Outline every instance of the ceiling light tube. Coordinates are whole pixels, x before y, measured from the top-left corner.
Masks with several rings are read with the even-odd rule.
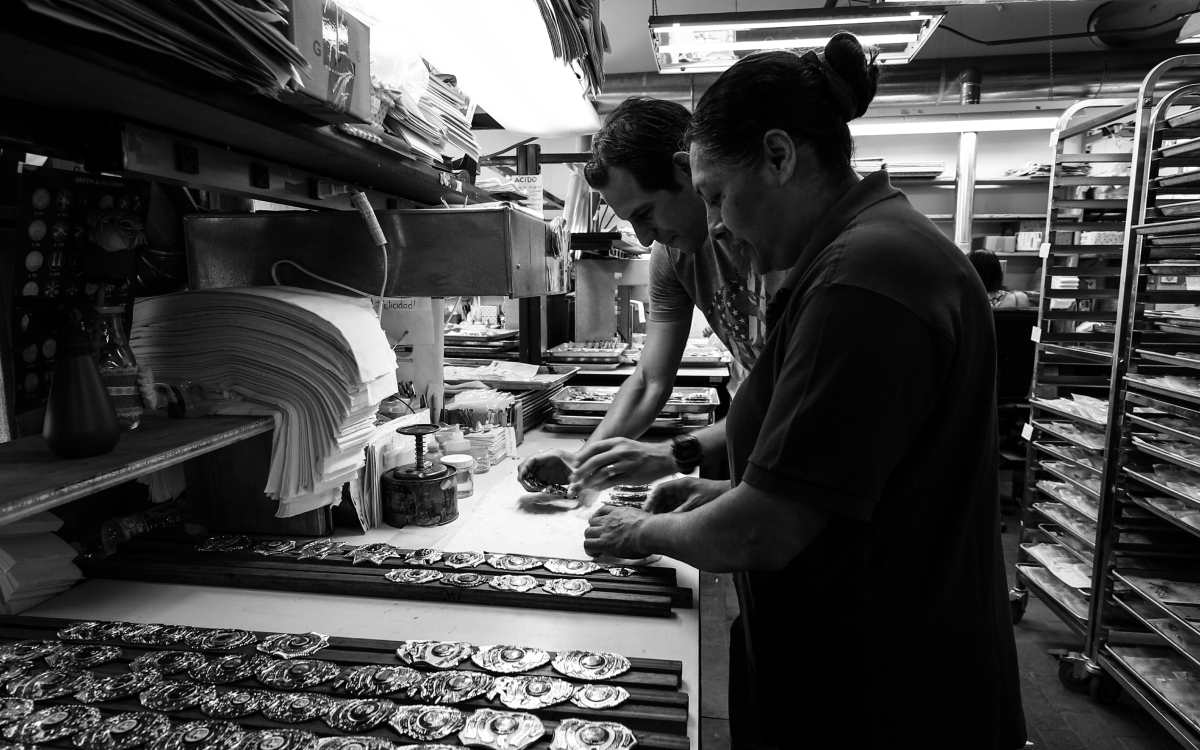
[[[1053,130],[1058,124],[1058,117],[1027,117],[1018,118],[957,119],[949,120],[916,120],[886,123],[874,123],[869,120],[856,120],[849,124],[851,134],[857,137],[870,136],[937,134],[972,132],[1026,131],[1033,130]]]
[[[843,18],[817,18],[809,20],[781,20],[768,23],[758,22],[733,22],[717,24],[685,23],[678,22],[664,23],[655,23],[652,17],[651,22],[651,30],[671,31],[675,30],[697,32],[755,30],[765,28],[797,28],[831,26],[845,26],[848,21]],[[937,17],[928,13],[928,9],[903,15],[897,15],[896,9],[889,9],[885,16],[857,18],[852,21],[853,25],[867,24],[907,22],[923,22],[932,20]]]
[[[668,44],[659,48],[659,52],[665,54],[680,54],[690,52],[745,51],[822,47],[830,37],[819,37],[817,38],[765,40],[762,41],[728,42],[706,44],[701,42],[685,44]],[[918,34],[892,34],[890,35],[858,35],[859,42],[866,45],[884,45],[907,44],[917,40]]]

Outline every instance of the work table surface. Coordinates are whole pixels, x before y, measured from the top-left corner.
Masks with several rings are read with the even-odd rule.
[[[690,587],[695,595],[695,609],[675,609],[669,619],[534,610],[500,607],[107,580],[90,580],[28,611],[28,615],[80,619],[99,619],[300,633],[312,631],[341,636],[395,640],[406,639],[464,640],[478,645],[507,644],[534,646],[549,650],[586,649],[608,650],[632,657],[678,660],[683,663],[683,691],[690,695],[688,733],[693,748],[697,747],[700,698],[699,661],[699,581],[696,569],[665,558],[654,564],[676,567],[679,586]],[[460,518],[449,525],[432,529],[382,527],[363,534],[335,534],[336,539],[354,544],[385,541],[404,548],[435,547],[451,551],[470,549],[583,558],[582,531],[591,508],[559,509],[513,502],[518,461],[510,458],[475,478],[475,495],[460,502]],[[579,435],[554,435],[533,430],[518,451],[519,459],[550,448],[576,449],[583,443]],[[503,539],[504,548],[486,542]]]

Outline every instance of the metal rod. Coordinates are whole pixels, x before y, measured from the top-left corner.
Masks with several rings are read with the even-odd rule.
[[[964,253],[970,251],[971,245],[972,220],[974,211],[974,200],[976,165],[977,134],[973,132],[960,133],[956,183],[955,242]]]

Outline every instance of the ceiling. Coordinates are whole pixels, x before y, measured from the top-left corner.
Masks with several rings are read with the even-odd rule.
[[[992,2],[962,5],[948,5],[944,25],[979,39],[992,40],[1085,31],[1090,15],[1108,0],[1047,0],[1040,2],[1018,2]],[[605,58],[605,74],[656,72],[646,24],[652,9],[652,0],[602,0],[601,12],[613,52]],[[1096,42],[1087,38],[988,47],[960,38],[942,28],[937,30],[916,57],[917,61],[943,58],[1083,52],[1100,50]],[[659,15],[789,9],[812,9],[824,7],[824,0],[657,0]],[[1154,47],[1173,43],[1169,38],[1157,41]],[[842,0],[839,4],[845,7],[850,0]]]

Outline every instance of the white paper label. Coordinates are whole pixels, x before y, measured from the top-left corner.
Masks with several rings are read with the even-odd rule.
[[[1042,330],[1041,332],[1040,327],[1036,326],[1031,329],[1031,340],[1040,343]]]
[[[1047,258],[1049,255],[1051,247],[1051,243],[1047,242],[1043,242],[1040,247],[1039,252],[1039,256],[1042,258]]]
[[[522,203],[529,208],[540,213],[543,209],[544,200],[543,193],[543,180],[542,175],[515,175],[511,177],[519,192],[527,197]]]
[[[1033,427],[1031,423],[1026,423],[1023,427],[1021,433],[1022,438],[1027,441],[1032,439],[1033,433]]]

